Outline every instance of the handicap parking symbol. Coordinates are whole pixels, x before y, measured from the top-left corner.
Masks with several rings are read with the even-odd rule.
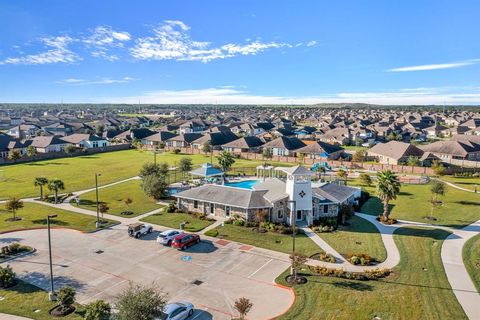
[[[192,257],[188,255],[182,256],[182,261],[186,261],[187,262],[192,260]]]

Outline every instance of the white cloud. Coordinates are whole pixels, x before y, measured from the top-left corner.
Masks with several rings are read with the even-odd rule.
[[[208,62],[217,59],[222,59],[234,57],[240,55],[254,55],[269,49],[276,49],[286,47],[290,48],[292,45],[286,43],[272,42],[265,43],[258,40],[244,44],[228,43],[215,48],[210,42],[202,41],[196,41],[191,38],[188,32],[190,27],[180,21],[168,20],[161,25],[153,29],[153,36],[146,37],[138,39],[134,47],[130,49],[131,54],[134,58],[142,60],[166,60],[197,61]]]
[[[123,48],[123,42],[129,41],[131,39],[131,35],[127,32],[123,31],[114,31],[111,27],[107,26],[97,26],[88,37],[84,38],[83,41],[87,46],[87,47],[92,49],[91,56],[104,58],[110,61],[114,61],[120,59],[117,55],[109,53],[112,48]]]
[[[78,55],[69,49],[68,50],[68,45],[75,41],[71,37],[64,35],[63,36],[47,37],[39,39],[48,50],[37,54],[33,54],[16,57],[10,57],[0,62],[0,64],[12,64],[35,65],[43,64],[62,63],[72,63],[81,59]]]
[[[117,79],[107,78],[102,78],[95,80],[89,80],[73,78],[69,78],[58,81],[57,83],[67,85],[105,85],[110,84],[127,83],[136,80],[135,78],[126,76],[125,77]]]
[[[467,66],[471,65],[476,64],[480,61],[479,59],[474,59],[470,60],[467,60],[455,62],[439,64],[430,64],[424,65],[410,66],[394,68],[386,70],[386,71],[391,72],[403,72],[422,71],[435,70],[455,68]]]
[[[403,89],[381,92],[347,92],[341,93],[299,97],[289,96],[273,96],[255,95],[235,88],[230,86],[223,87],[186,90],[162,90],[150,92],[137,96],[117,97],[97,99],[94,102],[111,103],[118,103],[135,104],[139,102],[150,104],[212,104],[216,103],[221,104],[295,104],[338,103],[368,103],[382,105],[408,105],[417,104],[421,105],[432,104],[480,104],[480,88],[415,88]]]
[[[306,45],[307,47],[311,47],[316,45],[317,43],[317,41],[313,40],[311,41],[309,41]]]

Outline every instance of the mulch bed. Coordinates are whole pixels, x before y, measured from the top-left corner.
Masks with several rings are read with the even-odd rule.
[[[74,312],[77,309],[73,306],[68,307],[70,308],[64,310],[59,304],[58,306],[56,306],[49,311],[49,314],[55,317],[63,317],[68,315]]]

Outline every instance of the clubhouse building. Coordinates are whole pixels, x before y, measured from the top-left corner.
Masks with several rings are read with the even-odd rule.
[[[246,188],[237,186],[235,184],[225,185],[207,184],[180,192],[174,195],[177,200],[177,207],[185,211],[205,213],[212,216],[228,218],[234,215],[238,215],[247,221],[253,221],[257,211],[262,210],[267,213],[271,222],[291,224],[290,214],[293,210],[296,223],[304,222],[309,224],[322,217],[337,217],[340,206],[344,204],[351,205],[360,197],[361,189],[332,183],[312,183],[311,178],[313,174],[310,170],[300,166],[275,168],[275,176],[256,181],[257,183]]]

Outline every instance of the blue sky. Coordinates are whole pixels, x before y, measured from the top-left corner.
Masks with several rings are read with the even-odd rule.
[[[262,0],[222,1],[198,0],[182,1],[44,0],[0,1],[0,102],[61,102],[166,103],[277,103],[362,102],[388,104],[480,104],[480,27],[478,23],[479,1],[393,1],[298,1]]]

